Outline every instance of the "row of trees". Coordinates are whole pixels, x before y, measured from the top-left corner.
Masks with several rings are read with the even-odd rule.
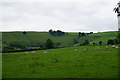
[[[78,33],[79,37],[82,37],[86,35],[93,34],[93,32],[88,33],[80,32]]]
[[[60,47],[61,45],[61,43],[60,42],[56,43],[52,43],[54,42],[50,39],[47,39],[45,44],[36,43],[32,42],[32,44],[29,43],[27,44],[23,42],[12,42],[8,45],[3,47],[3,50],[10,50],[23,49],[30,49],[32,48],[27,48],[31,46],[32,47],[43,49],[49,49],[57,47]],[[120,41],[117,39],[110,39],[107,41],[107,45],[109,45],[120,44]],[[79,45],[80,46],[84,46],[89,45],[89,40],[86,40]],[[78,44],[80,43],[76,40],[78,39],[73,39],[73,44],[77,44],[78,42]],[[97,42],[100,44],[98,45],[103,45],[103,42],[101,41]],[[93,45],[97,45],[97,43],[93,42]]]
[[[47,49],[45,48],[50,49],[56,47],[62,46],[61,45],[61,43],[59,42],[54,44],[52,40],[51,39],[48,39],[47,38],[46,43],[32,42],[26,43],[28,42],[15,41],[8,44],[2,47],[4,48],[2,49],[3,51],[16,50],[29,49]]]
[[[119,39],[110,39],[107,41],[107,45],[111,45],[120,44]],[[99,41],[99,45],[102,45],[103,42],[101,41]],[[93,44],[93,45],[97,45],[94,41]]]
[[[54,29],[54,32],[51,28],[49,31],[49,33],[53,36],[65,36],[65,32],[64,32],[60,30],[55,31]]]
[[[120,44],[120,43],[119,39],[109,39],[105,45],[109,45]],[[89,44],[89,40],[86,40],[80,44],[80,46],[84,46]],[[73,39],[73,44],[75,44],[80,43],[76,40],[78,39]],[[101,41],[98,42],[99,45],[103,45],[103,42]],[[93,42],[93,45],[97,45],[97,43]]]

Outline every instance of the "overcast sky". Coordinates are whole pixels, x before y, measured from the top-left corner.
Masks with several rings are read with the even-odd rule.
[[[92,32],[105,31],[113,31],[118,29],[117,24],[117,16],[113,11],[113,9],[116,5],[119,0],[48,0],[19,0],[1,0],[0,3],[0,31],[47,31],[50,29],[57,30],[61,30],[67,32],[87,32],[94,31]]]

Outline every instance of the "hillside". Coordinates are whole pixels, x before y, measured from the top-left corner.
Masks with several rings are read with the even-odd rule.
[[[25,52],[10,53],[6,53],[1,56],[3,56],[2,61],[3,62],[2,67],[3,65],[2,73],[2,77],[5,78],[118,78],[118,49],[114,48],[112,48],[112,45],[107,46],[110,48],[106,49],[105,46],[98,46],[102,49],[96,51],[95,46],[86,46],[74,47],[55,49],[41,50]],[[86,48],[88,48],[88,50],[86,51],[82,50]],[[48,53],[45,53],[46,52]]]
[[[10,45],[12,43],[17,43],[27,46],[36,46],[34,47],[40,46],[40,45],[44,47],[47,39],[51,39],[53,42],[55,46],[57,46],[59,42],[60,46],[66,47],[68,46],[72,46],[75,45],[74,42],[75,39],[78,43],[76,44],[80,44],[79,45],[83,43],[85,40],[89,40],[90,44],[88,45],[93,45],[93,41],[94,42],[97,44],[99,44],[99,41],[102,41],[104,46],[104,44],[106,44],[109,39],[115,39],[117,36],[117,31],[112,31],[110,32],[103,32],[91,34],[81,37],[78,37],[78,33],[68,33],[67,35],[63,36],[53,36],[51,35],[47,32],[28,32],[25,34],[22,33],[24,32],[2,32],[2,45],[3,47],[6,46]]]

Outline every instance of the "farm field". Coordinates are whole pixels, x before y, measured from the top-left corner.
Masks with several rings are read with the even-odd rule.
[[[23,52],[7,53],[3,53],[2,56],[2,60],[3,64],[2,65],[3,69],[2,70],[2,74],[3,78],[118,78],[118,49],[114,48],[112,48],[112,45],[107,46],[110,48],[106,49],[105,46],[98,46],[102,49],[97,50],[96,51],[95,46],[84,46],[74,47],[64,48],[54,49],[42,50]],[[84,49],[89,49],[87,50],[82,50]]]
[[[103,32],[91,34],[81,37],[78,37],[78,33],[73,32],[75,33],[73,33],[69,32],[68,35],[62,36],[53,36],[51,35],[47,32],[27,32],[27,34],[25,35],[21,32],[2,32],[2,45],[3,47],[8,45],[13,42],[15,43],[18,42],[21,44],[27,45],[31,45],[35,44],[34,45],[38,44],[41,45],[45,45],[46,41],[48,38],[52,40],[54,43],[56,47],[57,42],[58,43],[61,43],[61,46],[66,47],[75,45],[73,44],[73,40],[76,39],[78,42],[78,44],[82,44],[85,40],[89,40],[91,46],[92,44],[93,46],[93,42],[97,43],[99,46],[99,41],[102,41],[103,43],[103,45],[108,43],[106,42],[110,39],[115,39],[117,37],[118,33],[117,31],[111,31],[109,32]]]

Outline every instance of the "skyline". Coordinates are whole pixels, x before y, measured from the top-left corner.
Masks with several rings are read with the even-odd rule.
[[[21,2],[14,0],[10,0],[11,2],[4,1],[0,3],[0,9],[2,12],[0,18],[0,30],[3,31],[47,31],[50,29],[57,30],[61,30],[67,32],[97,32],[110,31],[114,31],[118,30],[118,26],[117,13],[116,15],[113,11],[113,9],[119,0],[115,0],[114,2],[111,0],[88,0],[88,2],[75,0],[74,2],[72,1],[61,1],[59,0],[58,2],[54,1],[54,0],[50,2],[44,1],[36,2],[39,0],[32,1],[34,0],[27,0],[23,1],[23,0]]]

